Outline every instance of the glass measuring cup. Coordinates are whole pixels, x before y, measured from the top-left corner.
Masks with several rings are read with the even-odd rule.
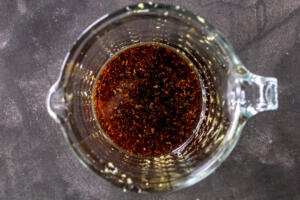
[[[111,182],[122,187],[127,190],[142,191],[163,191],[179,189],[193,184],[203,179],[213,172],[228,156],[237,143],[242,129],[248,118],[260,112],[277,109],[278,105],[277,96],[277,79],[268,77],[263,77],[250,73],[243,65],[230,46],[216,29],[210,25],[201,17],[195,15],[179,6],[158,4],[149,2],[128,6],[113,13],[105,15],[90,26],[82,33],[66,57],[58,80],[50,89],[47,100],[47,108],[50,115],[61,125],[65,138],[84,165]],[[107,140],[96,119],[93,109],[93,91],[97,76],[107,60],[121,50],[131,45],[138,44],[144,42],[156,42],[171,46],[183,54],[193,63],[201,81],[203,106],[199,124],[199,129],[193,133],[188,144],[182,150],[169,153],[171,154],[152,157],[144,157],[130,154],[115,146]]]

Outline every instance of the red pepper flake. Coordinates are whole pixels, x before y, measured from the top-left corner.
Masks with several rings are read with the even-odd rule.
[[[123,50],[113,57],[104,67],[97,80],[94,93],[94,105],[96,116],[102,129],[111,141],[121,148],[128,152],[143,156],[155,156],[169,153],[185,142],[191,135],[199,120],[201,109],[201,89],[199,81],[195,71],[190,67],[187,59],[170,47],[155,43],[142,43],[144,44],[135,45]]]

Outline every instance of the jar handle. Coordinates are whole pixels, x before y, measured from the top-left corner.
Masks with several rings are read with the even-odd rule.
[[[278,107],[278,98],[277,83],[277,79],[273,77],[265,77],[261,76],[248,72],[241,79],[241,102],[240,100],[241,106],[241,111],[244,117],[248,118],[260,112],[272,110],[276,110]]]

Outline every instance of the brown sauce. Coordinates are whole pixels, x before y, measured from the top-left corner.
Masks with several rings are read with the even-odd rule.
[[[196,73],[187,59],[170,47],[154,43],[143,43],[145,44],[136,45],[129,47],[115,55],[103,68],[96,83],[94,93],[94,108],[97,119],[106,136],[115,144],[122,149],[128,152],[143,156],[155,156],[169,153],[183,144],[191,136],[199,121],[202,103],[201,96],[201,87]]]

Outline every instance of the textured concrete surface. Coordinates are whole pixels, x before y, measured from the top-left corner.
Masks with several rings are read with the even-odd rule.
[[[58,125],[49,117],[45,107],[45,100],[48,89],[57,77],[63,58],[75,39],[83,29],[99,17],[132,1],[112,0],[108,1],[94,0],[0,0],[0,171],[0,199],[53,200],[99,200],[116,199],[177,200],[181,199],[204,200],[230,199],[245,200],[278,199],[296,200],[300,198],[300,55],[300,0],[199,0],[175,1],[207,19],[221,31],[229,39],[244,63],[253,73],[278,77],[279,82],[279,95],[280,107],[278,111],[259,114],[248,122],[239,143],[231,155],[217,171],[202,182],[183,190],[168,193],[143,195],[128,192],[124,193],[82,166],[65,142]]]

